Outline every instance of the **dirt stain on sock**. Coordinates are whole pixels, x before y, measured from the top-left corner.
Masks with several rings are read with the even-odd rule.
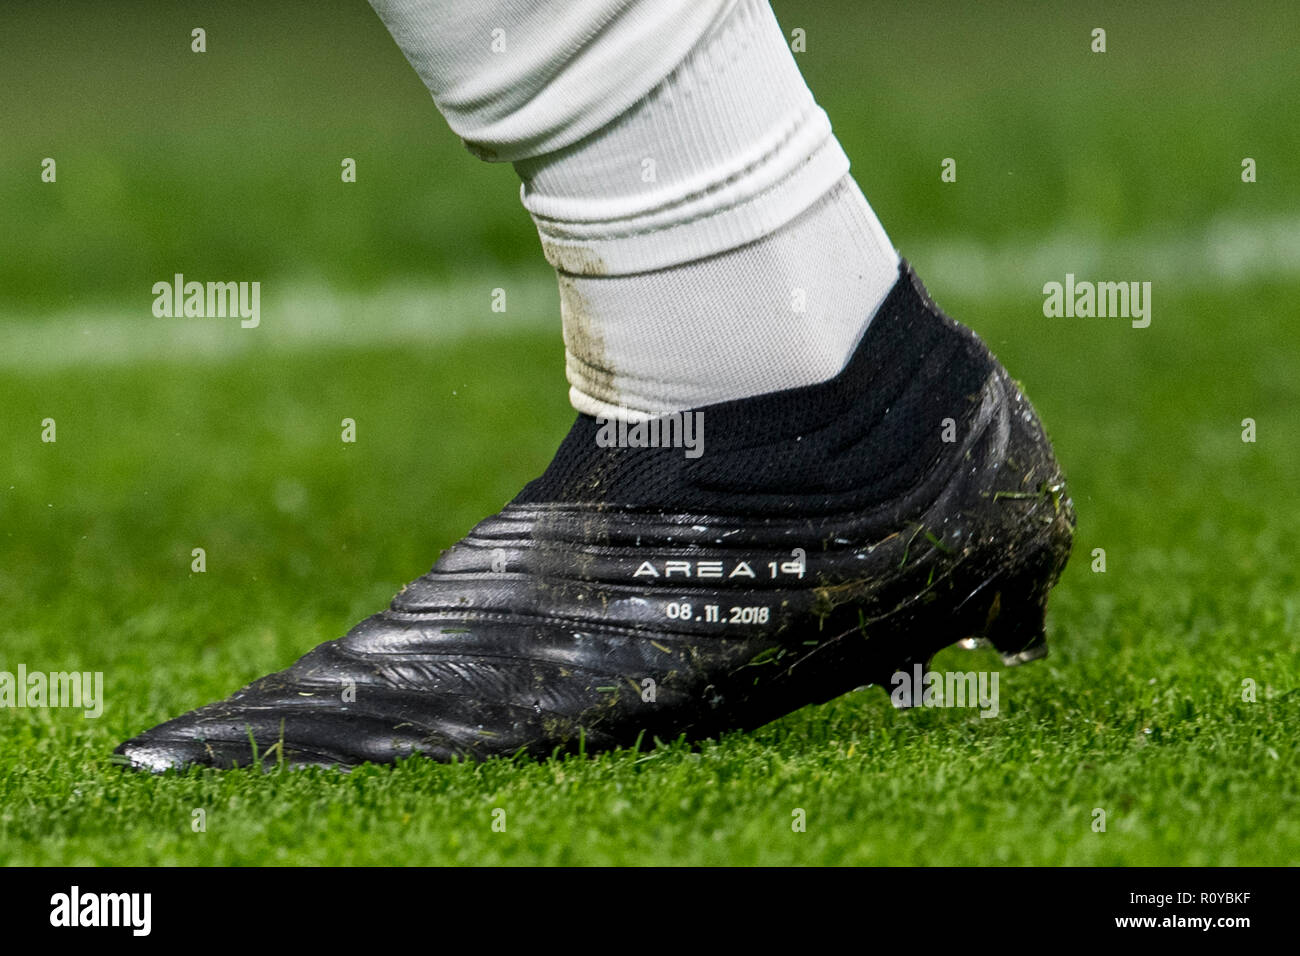
[[[558,272],[576,276],[598,277],[608,275],[608,268],[601,258],[591,250],[585,247],[566,245],[547,241],[543,237],[542,245],[545,258]]]
[[[614,385],[614,371],[608,363],[604,339],[599,325],[592,313],[586,298],[577,287],[576,276],[557,268],[557,277],[561,303],[563,337],[570,361],[570,383],[592,398],[615,405],[620,404]]]

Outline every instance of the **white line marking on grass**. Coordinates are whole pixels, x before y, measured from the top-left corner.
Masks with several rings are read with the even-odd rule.
[[[960,289],[963,297],[996,296],[1000,299],[1032,290],[1035,311],[1041,306],[1041,286],[1068,272],[1089,276],[1139,276],[1144,280],[1173,286],[1178,292],[1220,288],[1261,280],[1294,278],[1300,274],[1300,216],[1245,220],[1221,217],[1199,232],[1187,234],[1151,233],[1107,240],[1065,232],[1046,235],[1029,244],[991,245],[957,241],[918,242],[905,253],[928,284],[942,280],[946,289]]]
[[[311,349],[398,345],[426,349],[474,335],[505,334],[522,330],[553,329],[558,339],[560,328],[558,293],[553,280],[543,277],[507,283],[507,312],[492,312],[492,289],[503,285],[499,278],[445,284],[395,283],[376,292],[361,293],[293,283],[263,282],[262,320],[258,328],[242,329],[239,318],[158,318],[152,314],[152,294],[142,295],[136,310],[103,307],[69,310],[41,318],[31,317],[0,322],[0,367],[15,369],[48,369],[158,361],[222,361],[268,351],[300,353]]]
[[[504,285],[498,276],[448,284],[396,283],[369,295],[295,283],[263,282],[262,324],[256,329],[241,329],[238,319],[154,317],[151,290],[143,288],[138,309],[107,308],[70,310],[47,317],[0,321],[0,368],[33,370],[157,361],[219,361],[270,350],[300,353],[310,349],[397,345],[426,348],[473,335],[552,329],[558,343],[560,332],[558,296],[554,283],[543,275],[507,283],[508,311],[492,312],[492,289]],[[1186,292],[1300,276],[1300,217],[1245,220],[1223,217],[1194,234],[1147,234],[1108,241],[1062,231],[1028,243],[992,245],[958,241],[916,242],[906,252],[930,285],[968,298],[1022,296],[1036,315],[1041,308],[1041,286],[1066,274],[1136,276]]]

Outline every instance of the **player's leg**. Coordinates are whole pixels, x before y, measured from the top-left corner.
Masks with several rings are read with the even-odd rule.
[[[546,253],[560,275],[571,394],[580,414],[549,468],[499,514],[482,522],[379,615],[233,696],[152,729],[118,748],[135,767],[244,763],[278,741],[290,762],[349,764],[421,753],[440,758],[603,747],[750,726],[927,661],[936,650],[968,635],[986,635],[1011,663],[1042,656],[1045,599],[1068,555],[1074,514],[1048,440],[1024,396],[974,335],[942,314],[888,244],[764,4],[651,1],[569,4],[375,2],[455,130],[483,157],[515,162]]]
[[[841,370],[875,309],[898,279],[898,256],[848,170],[849,162],[802,77],[766,0],[611,0],[581,4],[372,1],[457,134],[481,157],[513,162],[523,181],[522,200],[535,219],[545,253],[559,275],[572,402],[579,411],[616,416],[653,415],[825,380]],[[586,18],[556,10],[587,10]]]

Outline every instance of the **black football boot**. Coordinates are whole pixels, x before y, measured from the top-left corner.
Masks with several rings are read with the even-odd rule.
[[[227,767],[261,761],[348,766],[421,754],[438,760],[602,749],[753,727],[868,683],[888,686],[893,672],[926,665],[939,649],[967,638],[984,637],[1010,665],[1043,657],[1046,600],[1069,555],[1075,514],[1051,446],[1027,398],[974,333],[942,314],[906,264],[842,373],[823,383],[706,406],[661,424],[659,440],[679,447],[625,447],[648,436],[630,432],[613,448],[608,426],[580,415],[545,473],[441,556],[430,572],[401,590],[389,607],[281,671],[133,738],[116,749],[131,766],[157,771],[193,765]]]

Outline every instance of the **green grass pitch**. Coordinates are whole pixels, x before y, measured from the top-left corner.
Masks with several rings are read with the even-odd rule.
[[[0,669],[103,671],[105,710],[96,720],[68,710],[0,710],[0,864],[1295,864],[1300,862],[1300,500],[1300,414],[1300,130],[1285,111],[1300,99],[1297,14],[1286,4],[1050,7],[993,4],[917,13],[912,5],[775,5],[785,28],[807,28],[803,65],[881,219],[945,308],[980,333],[1028,391],[1052,434],[1080,515],[1073,560],[1052,598],[1047,660],[1004,670],[991,650],[942,652],[939,670],[1000,670],[1001,714],[942,708],[895,712],[881,688],[865,688],[744,735],[601,755],[446,766],[420,760],[350,772],[199,772],[155,778],[123,772],[108,757],[119,740],[281,667],[371,612],[543,468],[570,421],[554,290],[508,168],[482,166],[462,152],[365,3],[326,3],[290,15],[238,4],[177,4],[148,18],[100,5],[5,8],[14,54],[0,57],[0,80],[14,95],[0,157],[6,226],[0,237]],[[179,271],[200,278],[263,281],[262,327],[152,317],[150,285]],[[1153,282],[1153,323],[1043,317],[1041,286],[1065,275]],[[208,21],[210,53],[196,62],[185,43],[196,16]],[[339,183],[341,156],[358,157],[358,183]],[[1089,29],[1107,27],[1108,53],[1088,53]],[[39,183],[41,157],[58,158],[58,183]],[[510,293],[505,317],[489,311],[493,287]],[[957,158],[957,183],[939,182],[942,158]],[[1258,182],[1241,182],[1242,157],[1257,159]],[[190,572],[192,548],[206,549],[207,572]],[[345,417],[357,420],[356,444],[339,441]],[[57,421],[57,442],[39,441],[44,418]]]

